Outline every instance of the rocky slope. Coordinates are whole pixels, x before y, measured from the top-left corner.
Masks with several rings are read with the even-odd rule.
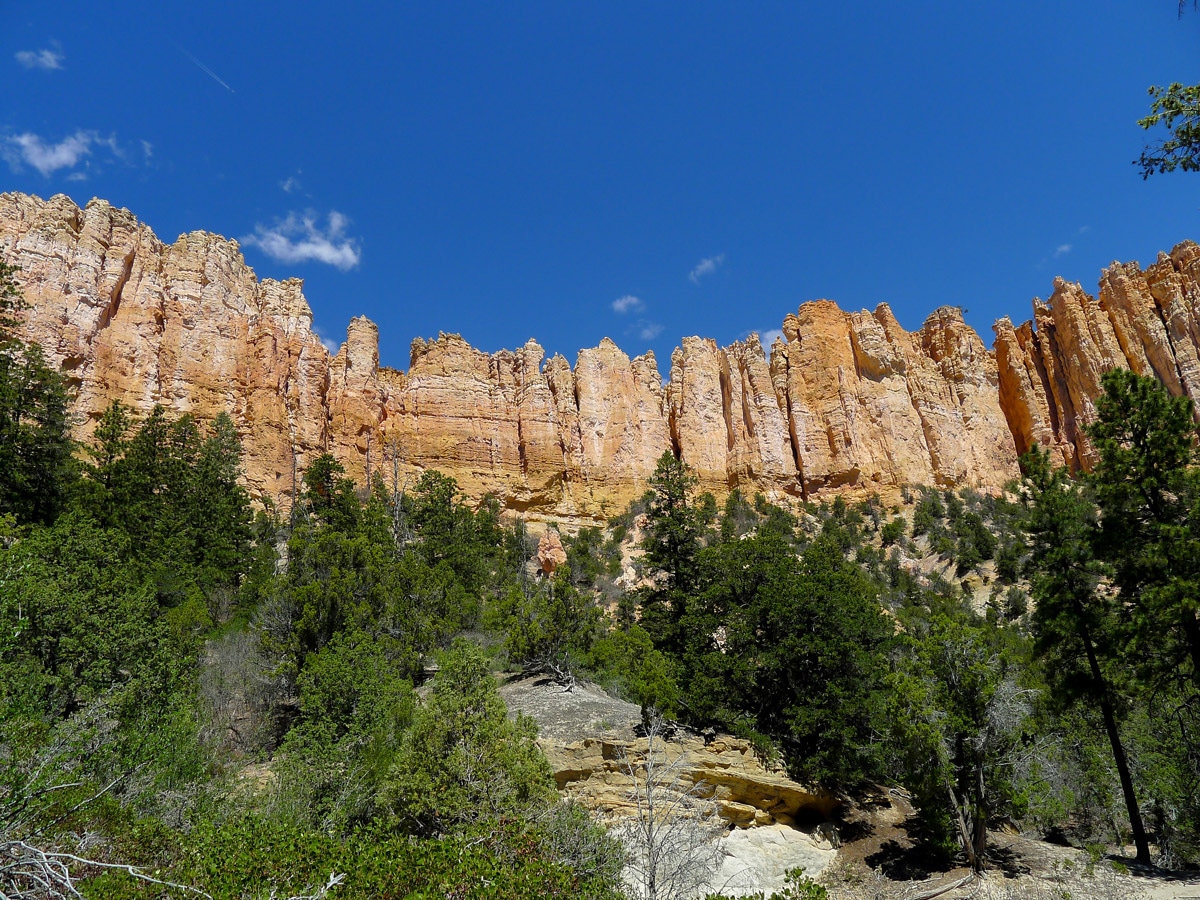
[[[706,889],[737,896],[782,890],[787,871],[800,866],[811,876],[819,875],[836,857],[837,829],[833,821],[845,801],[834,794],[792,781],[780,766],[762,763],[748,742],[726,735],[700,736],[682,729],[655,742],[654,761],[670,771],[656,800],[661,803],[683,791],[707,799],[725,827],[719,864]],[[614,698],[591,684],[578,684],[568,692],[544,679],[515,676],[504,682],[499,690],[511,713],[530,715],[538,725],[539,741],[562,795],[581,803],[607,824],[618,828],[639,816],[636,794],[645,791],[645,762],[650,749],[646,736],[640,736],[641,707]]]
[[[234,241],[197,231],[166,245],[129,212],[95,199],[82,210],[67,198],[0,193],[0,255],[18,266],[29,309],[25,329],[75,387],[79,436],[86,439],[112,399],[144,411],[158,403],[207,418],[224,409],[234,416],[246,448],[246,480],[252,491],[289,502],[296,470],[327,449],[360,481],[376,470],[408,480],[427,467],[446,471],[472,498],[495,493],[508,508],[539,518],[582,520],[612,515],[641,493],[660,453],[670,448],[692,466],[708,491],[761,491],[777,501],[834,490],[887,491],[905,483],[997,488],[1017,473],[1016,456],[1035,442],[1052,447],[1065,462],[1086,466],[1093,457],[1080,427],[1091,419],[1101,372],[1117,364],[1158,376],[1174,392],[1200,398],[1200,246],[1184,243],[1143,272],[1135,263],[1115,264],[1103,272],[1098,299],[1060,280],[1048,302],[1034,301],[1034,319],[1016,328],[1006,319],[997,322],[995,350],[990,352],[955,307],[938,308],[917,332],[904,331],[885,304],[870,312],[845,312],[829,301],[806,302],[783,322],[784,339],[765,351],[755,336],[723,348],[710,339],[687,337],[673,353],[666,385],[652,353],[631,359],[609,339],[579,353],[574,366],[530,341],[519,350],[484,354],[453,334],[414,342],[407,372],[379,368],[377,327],[364,318],[354,319],[339,353],[331,357],[315,334],[299,280],[257,280]]]

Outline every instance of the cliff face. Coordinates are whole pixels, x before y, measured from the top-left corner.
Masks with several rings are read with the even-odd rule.
[[[1082,428],[1095,419],[1094,399],[1100,394],[1100,378],[1107,369],[1119,367],[1159,379],[1174,396],[1187,395],[1197,407],[1200,393],[1200,246],[1184,241],[1143,271],[1137,263],[1114,263],[1102,273],[1098,298],[1085,293],[1081,286],[1056,279],[1050,301],[1034,300],[1034,319],[1015,328],[1006,317],[994,325],[996,358],[1000,376],[1000,397],[1020,453],[1036,443],[1052,449],[1060,462],[1087,469],[1096,458]]]
[[[82,211],[63,195],[46,202],[20,194],[0,194],[0,247],[6,260],[22,267],[19,279],[31,308],[26,317],[26,337],[41,344],[50,360],[60,366],[75,390],[79,437],[88,438],[100,414],[115,399],[144,412],[157,403],[206,418],[226,409],[237,421],[247,456],[247,483],[256,492],[275,495],[291,489],[291,445],[306,455],[325,445],[329,434],[325,399],[329,369],[328,355],[311,329],[312,314],[302,295],[300,280],[258,282],[233,241],[196,231],[167,246],[128,212],[95,199]]]
[[[315,334],[299,280],[258,280],[233,241],[198,231],[166,245],[128,212],[95,199],[82,211],[67,198],[4,194],[0,196],[0,254],[21,267],[20,280],[28,303],[25,336],[40,343],[74,386],[78,435],[86,440],[103,410],[115,399],[144,412],[157,403],[206,418],[227,410],[238,425],[246,451],[246,482],[254,492],[289,500],[295,471],[327,449],[360,481],[375,472],[404,484],[428,467],[445,471],[473,498],[494,493],[506,507],[539,517],[581,519],[611,516],[642,492],[661,452],[672,449],[696,471],[703,488],[721,495],[734,488],[783,500],[832,490],[887,491],[906,483],[996,488],[1017,474],[1016,455],[1036,442],[1053,448],[1062,460],[1086,467],[1092,456],[1081,429],[1092,417],[1101,373],[1116,364],[1158,376],[1174,392],[1200,397],[1200,247],[1184,243],[1143,273],[1136,264],[1115,264],[1104,272],[1098,300],[1060,280],[1048,302],[1035,301],[1035,320],[1015,328],[1006,318],[997,324],[995,352],[989,351],[955,308],[939,308],[916,333],[903,330],[887,307],[847,314],[830,301],[806,302],[782,324],[785,338],[765,352],[756,336],[721,349],[713,340],[689,336],[675,352],[665,386],[653,354],[631,359],[609,340],[580,352],[573,368],[561,355],[548,359],[533,339],[516,351],[481,353],[454,334],[413,342],[408,372],[379,368],[377,327],[365,318],[353,319],[340,352],[331,358]]]

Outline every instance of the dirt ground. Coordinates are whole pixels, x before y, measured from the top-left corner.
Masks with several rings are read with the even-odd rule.
[[[859,798],[846,810],[838,829],[841,842],[837,859],[822,877],[836,900],[916,900],[920,898],[980,898],[984,900],[1169,900],[1200,900],[1200,871],[1177,872],[1137,865],[1131,858],[1113,855],[1097,862],[1085,851],[1037,840],[1014,832],[1000,831],[990,832],[989,869],[982,878],[974,878],[966,868],[946,869],[920,847],[914,810],[905,792],[880,788]]]
[[[1116,855],[1097,862],[1086,851],[1042,841],[1009,830],[990,833],[989,869],[982,878],[973,878],[967,868],[948,868],[921,848],[916,814],[906,791],[879,787],[857,796],[844,808],[836,825],[840,844],[835,860],[821,876],[834,900],[919,900],[977,898],[981,900],[1200,900],[1200,872],[1176,872],[1138,866],[1131,858]],[[566,743],[588,737],[631,740],[641,719],[639,706],[609,696],[592,684],[581,684],[568,692],[542,678],[511,676],[502,679],[501,693],[513,714],[517,709],[536,718],[542,738]]]

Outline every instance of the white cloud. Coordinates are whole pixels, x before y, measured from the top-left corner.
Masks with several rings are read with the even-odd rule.
[[[769,351],[775,340],[784,338],[781,329],[768,329],[760,332],[760,342],[765,350]]]
[[[282,190],[287,193],[291,193],[300,187],[298,180],[294,176],[288,178],[279,185]]]
[[[94,131],[79,130],[56,144],[48,143],[36,134],[27,133],[6,137],[2,153],[14,171],[19,171],[23,163],[31,166],[47,177],[57,170],[74,168],[82,159],[91,154],[92,146],[103,146],[118,154],[118,146],[114,137],[102,138]]]
[[[257,247],[270,257],[281,262],[298,262],[315,261],[332,265],[344,271],[358,266],[361,260],[361,250],[356,239],[350,237],[345,233],[350,220],[338,211],[331,211],[328,217],[328,228],[322,229],[317,223],[317,216],[311,212],[299,215],[293,212],[270,228],[257,224],[254,234],[240,238],[243,244]]]
[[[20,51],[15,54],[15,60],[27,69],[57,70],[62,69],[62,63],[65,57],[60,49],[42,49],[34,51]]]
[[[726,256],[722,253],[710,258],[704,258],[692,269],[689,275],[689,279],[695,284],[699,284],[702,278],[716,271],[723,263]]]
[[[340,352],[341,344],[337,341],[326,336],[321,329],[314,327],[314,331],[321,343],[331,356],[335,356]]]
[[[1053,256],[1056,258],[1060,257],[1071,252],[1072,248],[1072,244],[1061,244],[1055,249]]]
[[[660,324],[643,320],[639,322],[639,337],[643,340],[651,340],[658,336],[663,331],[663,326]]]
[[[645,304],[641,299],[633,295],[625,295],[612,302],[611,306],[614,311],[620,314],[624,314],[630,311],[635,311],[643,309]]]
[[[146,160],[149,161],[153,155],[153,145],[150,141],[142,140],[140,142]]]

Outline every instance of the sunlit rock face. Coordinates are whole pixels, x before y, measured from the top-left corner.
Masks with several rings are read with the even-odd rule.
[[[1062,462],[1086,468],[1094,458],[1082,428],[1094,419],[1101,374],[1114,365],[1157,376],[1175,394],[1200,397],[1200,247],[1183,243],[1144,271],[1135,264],[1114,264],[1103,272],[1098,298],[1059,280],[1048,302],[1035,301],[1032,322],[997,322],[995,351],[988,350],[954,307],[940,307],[916,332],[905,331],[885,304],[872,311],[846,312],[827,299],[805,303],[783,322],[783,338],[766,351],[755,334],[725,347],[702,337],[685,337],[672,356],[665,385],[653,353],[632,359],[607,337],[571,362],[558,354],[548,360],[534,339],[515,351],[481,352],[453,333],[413,341],[408,371],[380,368],[378,328],[366,318],[353,318],[340,351],[331,356],[317,337],[300,280],[258,280],[233,240],[197,231],[166,245],[128,211],[95,199],[82,209],[62,195],[47,200],[16,193],[0,195],[0,255],[21,268],[19,279],[28,303],[23,334],[41,345],[75,390],[76,434],[87,441],[104,409],[116,399],[145,414],[156,404],[207,419],[226,410],[238,426],[245,450],[245,482],[255,495],[289,505],[298,472],[318,453],[330,451],[361,484],[374,475],[401,489],[429,468],[449,473],[473,501],[492,495],[506,508],[539,519],[582,523],[611,517],[644,491],[663,451],[677,453],[718,498],[734,489],[783,502],[840,491],[887,493],[909,483],[996,488],[1017,475],[1017,455],[1036,443],[1049,447]]]
[[[793,446],[806,493],[844,486],[883,489],[909,483],[981,487],[998,486],[1016,473],[1016,450],[998,398],[998,376],[995,359],[972,329],[965,325],[959,309],[945,306],[932,314],[918,332],[905,332],[885,304],[872,312],[845,313],[829,300],[806,303],[782,325],[787,344],[772,349],[772,371],[786,393]]]
[[[1137,263],[1112,263],[1101,275],[1098,297],[1087,294],[1080,285],[1057,279],[1049,301],[1034,300],[1034,319],[1015,328],[1007,318],[995,324],[995,351],[1000,377],[1000,398],[1019,453],[1036,444],[1052,449],[1057,461],[1086,470],[1095,462],[1095,453],[1083,429],[1096,419],[1095,401],[1101,392],[1100,380],[1104,372],[1119,367],[1159,379],[1174,396],[1188,396],[1196,408],[1200,393],[1200,247],[1190,241],[1179,244],[1144,271]]]
[[[63,195],[47,201],[19,194],[0,194],[0,248],[6,261],[22,267],[18,277],[28,304],[25,337],[41,344],[50,360],[62,368],[74,390],[77,435],[87,439],[105,408],[116,399],[144,413],[157,404],[206,419],[226,410],[235,418],[247,454],[246,482],[255,493],[269,495],[291,492],[292,446],[305,459],[328,441],[327,391],[329,356],[311,329],[312,317],[298,281],[259,281],[243,259],[236,242],[197,231],[166,245],[128,212],[95,199],[82,210]]]

